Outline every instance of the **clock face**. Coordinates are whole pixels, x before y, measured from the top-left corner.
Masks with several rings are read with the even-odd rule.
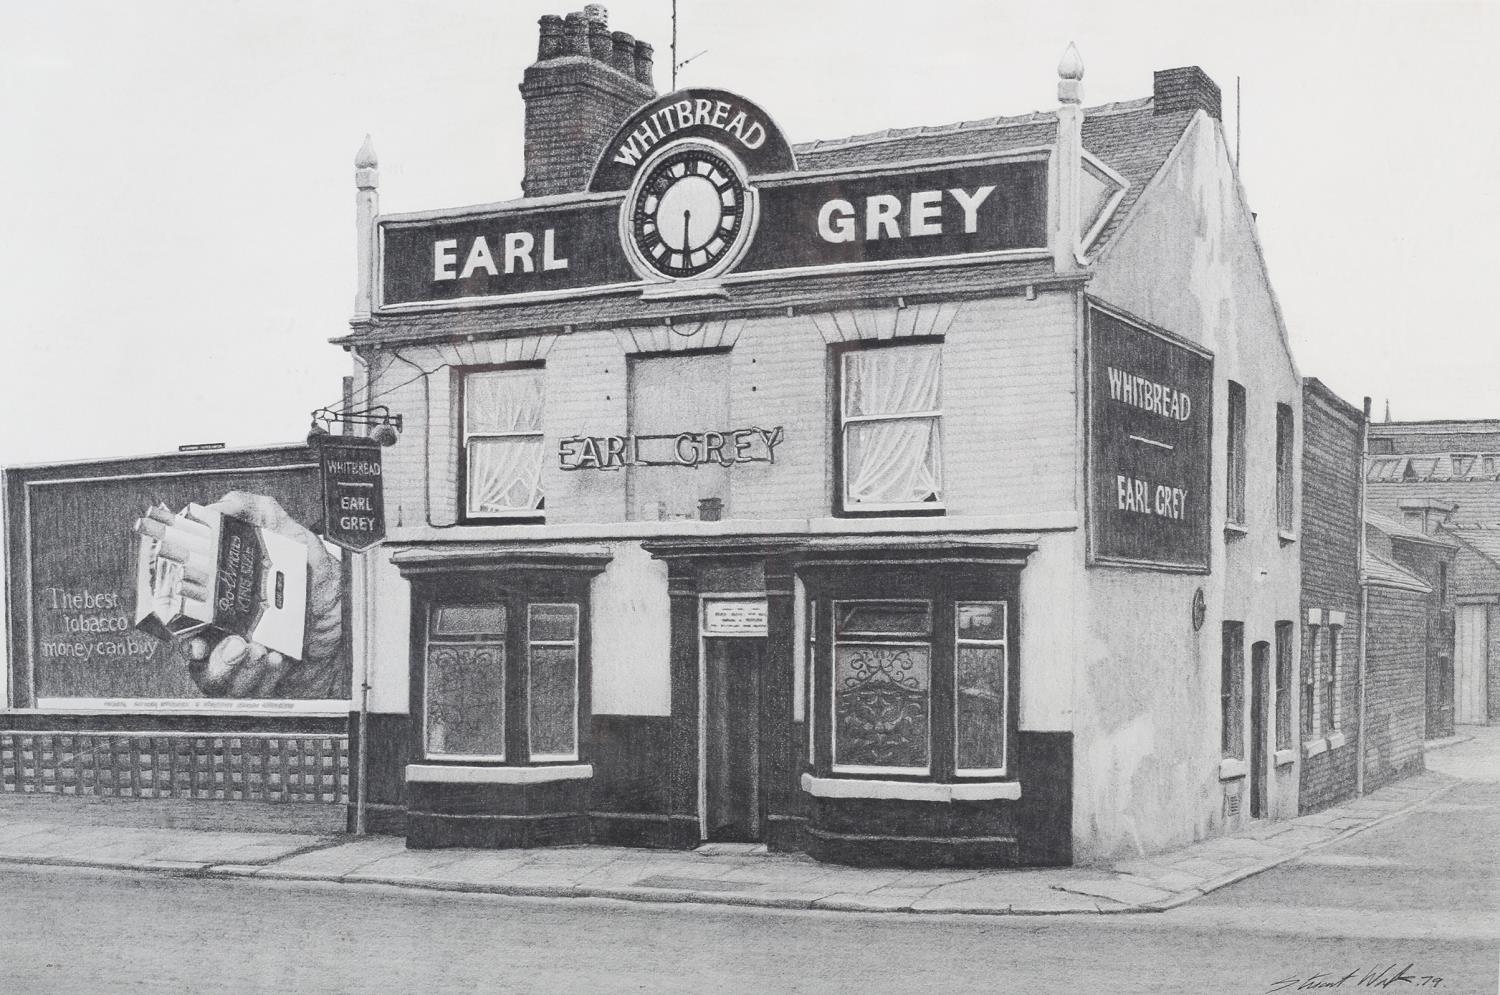
[[[699,144],[687,144],[668,150],[643,170],[626,204],[625,235],[643,275],[679,279],[718,273],[733,263],[747,242],[753,219],[753,195],[728,155]]]

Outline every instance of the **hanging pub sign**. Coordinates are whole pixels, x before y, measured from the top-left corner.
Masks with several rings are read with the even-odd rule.
[[[381,446],[376,440],[355,436],[323,436],[319,443],[325,540],[353,552],[364,552],[381,542],[385,535],[383,503]]]
[[[1149,566],[1206,573],[1210,566],[1212,359],[1207,353],[1091,304],[1088,309],[1089,475],[1090,560],[1095,563]]]
[[[1048,150],[921,162],[899,167],[799,173],[792,148],[773,121],[757,105],[727,91],[703,89],[665,95],[636,112],[604,148],[586,193],[460,213],[446,212],[390,216],[380,220],[382,308],[644,285],[829,266],[853,266],[1045,251],[1048,244]]]

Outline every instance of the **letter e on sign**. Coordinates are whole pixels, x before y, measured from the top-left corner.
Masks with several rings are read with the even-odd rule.
[[[318,445],[323,499],[324,539],[352,552],[364,552],[380,543],[385,537],[381,456],[383,448],[373,440],[352,436],[324,437]]]

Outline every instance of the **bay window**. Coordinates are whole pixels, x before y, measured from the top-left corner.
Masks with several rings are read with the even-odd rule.
[[[422,686],[423,758],[433,760],[461,760],[519,764],[579,760],[581,605],[552,601],[532,601],[513,593],[484,600],[444,600],[427,605]]]
[[[941,428],[941,343],[921,342],[852,349],[839,353],[839,454],[841,473],[841,509],[846,512],[881,511],[941,511],[942,505]]]
[[[539,518],[544,507],[542,472],[544,452],[542,429],[543,369],[538,366],[469,371],[462,376],[462,448],[465,519]]]
[[[800,572],[808,593],[809,762],[817,776],[949,782],[973,778],[1013,779],[1017,735],[1014,574],[978,563],[927,563],[892,568],[871,564],[810,565]]]

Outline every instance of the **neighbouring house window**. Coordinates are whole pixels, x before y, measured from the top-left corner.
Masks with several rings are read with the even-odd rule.
[[[1231,380],[1228,384],[1227,449],[1227,496],[1226,515],[1228,523],[1242,525],[1246,523],[1246,400],[1245,387]]]
[[[1006,769],[1007,622],[1005,602],[957,602],[955,613],[955,769],[958,774],[997,774]]]
[[[1276,437],[1277,513],[1278,529],[1283,533],[1292,533],[1294,526],[1294,492],[1293,488],[1294,472],[1294,415],[1290,405],[1278,403],[1276,407]]]
[[[1222,633],[1221,677],[1221,745],[1223,757],[1231,758],[1244,758],[1243,732],[1244,632],[1243,622],[1224,621]]]
[[[711,519],[723,516],[730,497],[731,472],[725,461],[733,459],[733,440],[723,438],[692,467],[679,464],[678,437],[684,433],[727,433],[742,426],[730,423],[730,387],[731,355],[727,349],[666,355],[631,356],[628,361],[628,421],[633,448],[625,475],[629,516],[635,520]]]
[[[530,759],[534,761],[574,760],[578,758],[577,715],[578,711],[579,628],[579,607],[574,604],[531,603],[528,607],[529,731]]]
[[[543,440],[541,419],[543,400],[543,368],[529,367],[467,372],[463,377],[462,435],[466,518],[539,518],[545,505],[542,486]]]
[[[834,601],[833,606],[833,769],[860,772],[927,773],[930,766],[930,686],[933,632],[931,603],[924,601]]]
[[[1301,729],[1304,737],[1311,737],[1317,727],[1316,690],[1321,670],[1321,627],[1317,625],[1308,625],[1308,650],[1302,669],[1301,698]]]
[[[507,609],[502,605],[454,605],[434,607],[429,612],[427,635],[424,732],[425,752],[430,757],[505,760],[505,718]]]
[[[1287,621],[1277,621],[1276,626],[1276,684],[1275,688],[1276,750],[1292,749],[1293,737],[1293,697],[1294,691],[1292,678],[1294,623]]]
[[[941,436],[941,344],[921,343],[886,347],[854,349],[840,353],[840,395],[839,418],[842,507],[843,511],[911,511],[940,509],[942,500]]]
[[[1337,696],[1342,626],[1330,626],[1327,638],[1327,665],[1324,675],[1323,714],[1322,728],[1325,733],[1330,733],[1338,729],[1338,700]]]

